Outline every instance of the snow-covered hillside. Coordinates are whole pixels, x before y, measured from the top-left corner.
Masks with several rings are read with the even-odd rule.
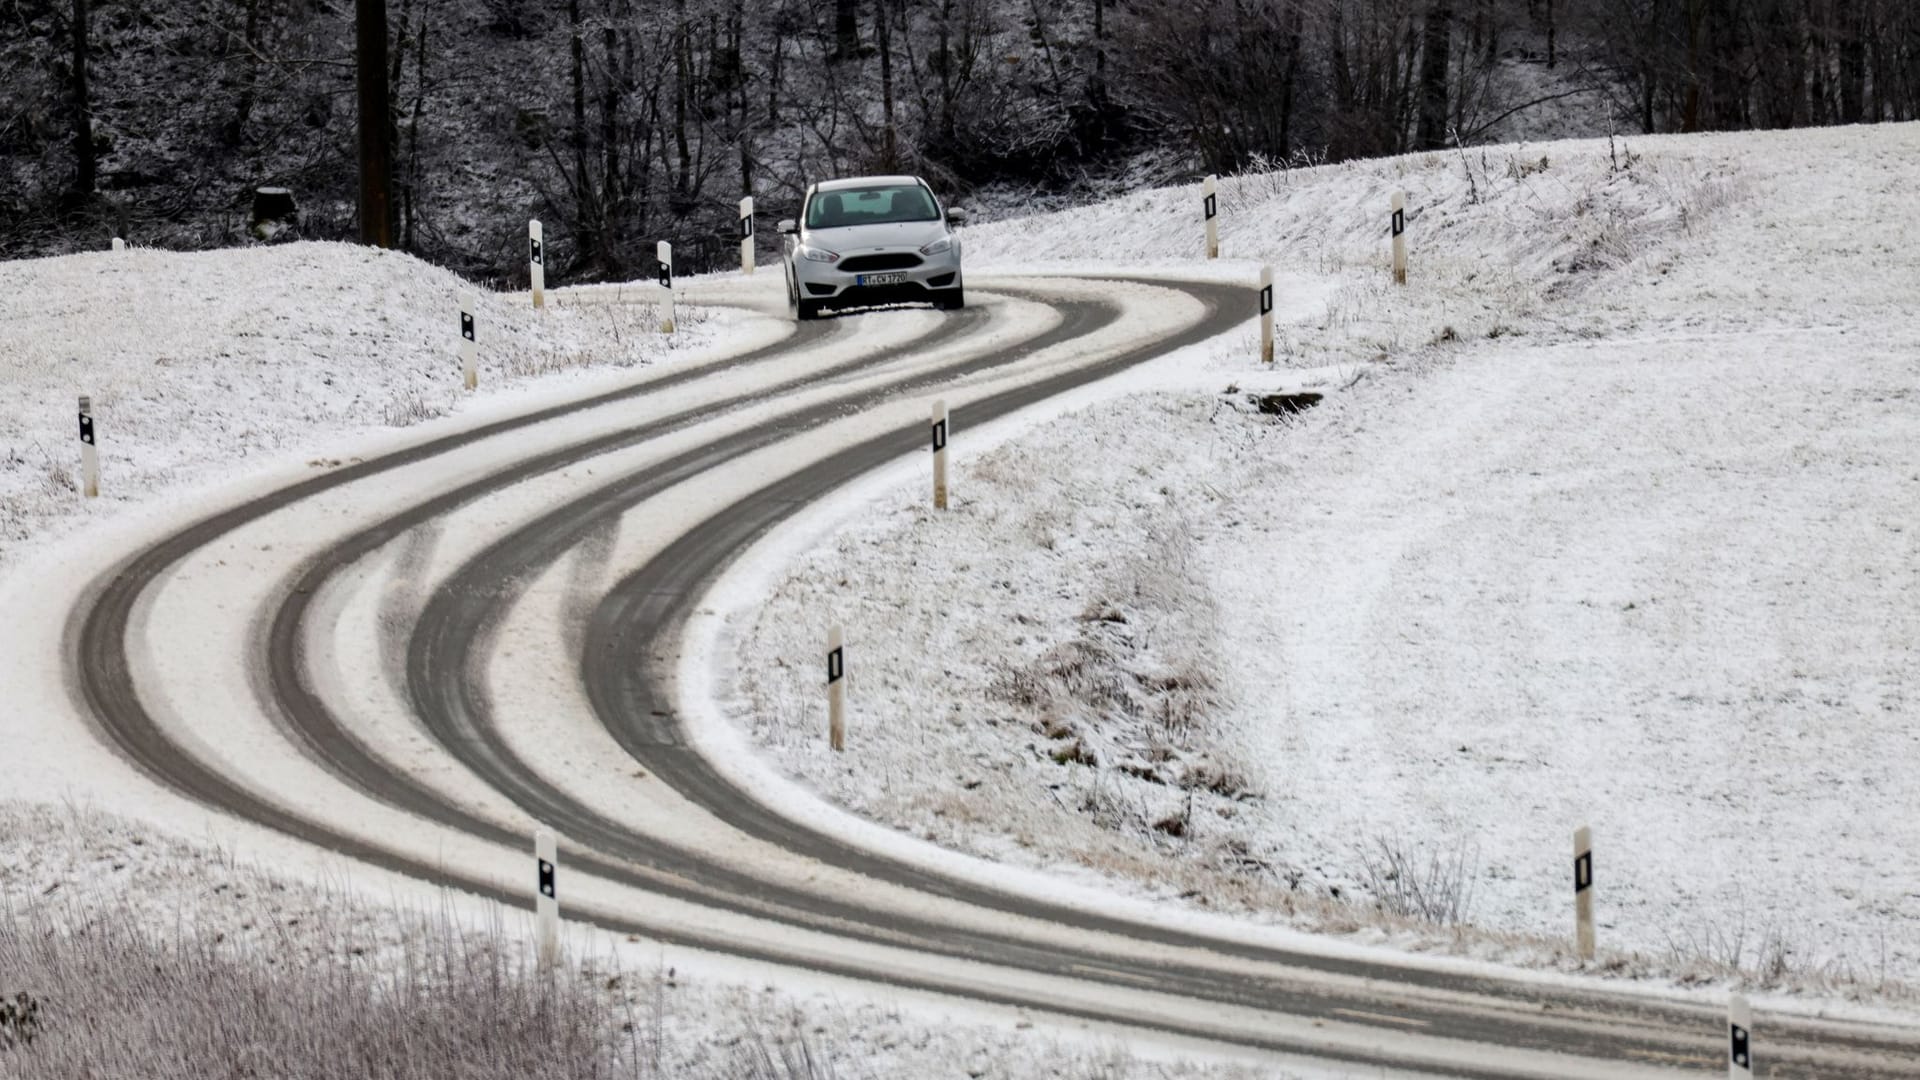
[[[1251,288],[1259,260],[1331,279],[1321,313],[1281,331],[1283,365],[1359,365],[1359,380],[1302,417],[1263,416],[1228,386],[1254,378],[1252,335],[1170,361],[1216,391],[1115,396],[1016,437],[956,429],[955,510],[925,510],[923,462],[878,502],[845,501],[832,534],[794,561],[769,602],[742,613],[732,709],[778,767],[828,798],[920,837],[1028,867],[1073,867],[1100,883],[1410,943],[1571,967],[1570,835],[1583,822],[1596,830],[1602,968],[1902,996],[1920,974],[1920,827],[1901,809],[1920,799],[1913,518],[1920,501],[1920,432],[1908,403],[1920,361],[1916,227],[1905,206],[1920,159],[1920,127],[1907,125],[1779,134],[1553,143],[1256,175],[1222,182],[1223,248]],[[1187,187],[970,231],[968,258],[997,267],[1176,268],[1200,255],[1199,190]],[[854,730],[845,756],[827,751],[815,659],[830,621],[847,625]],[[1388,196],[1409,193],[1412,283],[1397,289],[1386,275]],[[1422,933],[1422,920],[1472,929]]]
[[[347,437],[412,424],[465,408],[458,355],[459,296],[473,294],[477,307],[481,402],[497,401],[501,387],[524,390],[537,375],[654,364],[709,342],[730,316],[687,312],[676,336],[660,335],[653,304],[554,305],[539,319],[524,296],[493,295],[417,259],[346,244],[310,243],[196,254],[140,249],[0,263],[0,456],[0,568],[12,561],[20,544],[79,514],[97,514],[295,454],[333,450]],[[91,396],[100,442],[102,497],[96,506],[79,500],[80,464],[75,411],[79,395]],[[568,381],[546,380],[544,392],[564,391]]]
[[[1914,517],[1920,448],[1909,402],[1920,350],[1909,213],[1920,126],[1556,144],[1248,175],[1223,182],[1225,261],[1201,262],[1198,188],[1144,191],[1098,207],[968,229],[970,269],[1227,275],[1248,285],[1247,332],[1174,354],[1066,405],[979,431],[956,414],[954,509],[926,510],[924,458],[808,516],[831,534],[808,548],[781,536],[756,568],[774,579],[732,627],[728,708],[769,767],[854,812],[939,844],[1115,890],[1234,912],[1373,942],[1570,968],[1569,834],[1584,822],[1597,833],[1602,971],[1749,982],[1911,1002],[1920,964],[1920,826],[1914,822]],[[651,304],[564,299],[537,317],[523,298],[482,295],[483,387],[475,400],[459,391],[453,316],[460,280],[402,256],[313,244],[196,256],[142,250],[0,265],[0,570],[88,522],[244,473],[314,467],[449,426],[637,377],[631,369],[770,333],[770,319],[681,309],[682,334],[663,338]],[[186,873],[226,856],[119,822],[0,804],[0,900],[72,893],[143,902],[146,919],[194,910],[221,934],[251,917]],[[892,1076],[977,1057],[1022,1076],[1094,1061],[994,1028],[932,1038],[924,1022],[779,1000],[794,1026],[847,1023],[850,1059]],[[827,751],[818,665],[829,622],[848,627],[853,726],[847,754]],[[1279,268],[1282,298],[1281,371],[1257,370],[1251,294],[1262,261]],[[72,400],[86,393],[101,421],[106,497],[79,498]],[[1409,192],[1412,283],[1387,279],[1386,198]],[[1285,386],[1327,395],[1305,414],[1269,415],[1249,391]],[[684,997],[689,1031],[743,1000],[725,987]],[[275,918],[301,918],[326,901],[292,894],[268,906]],[[342,916],[356,935],[386,914],[359,908]]]

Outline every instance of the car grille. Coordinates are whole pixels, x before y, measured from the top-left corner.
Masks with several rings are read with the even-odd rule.
[[[837,268],[850,273],[859,273],[909,269],[921,265],[923,261],[920,256],[910,253],[889,253],[848,257],[842,260]]]

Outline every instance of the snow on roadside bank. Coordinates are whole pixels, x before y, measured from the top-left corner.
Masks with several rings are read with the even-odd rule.
[[[183,841],[140,823],[99,813],[0,800],[0,918],[35,931],[82,928],[103,918],[152,932],[176,948],[269,965],[278,972],[265,978],[294,983],[311,970],[315,987],[338,986],[340,977],[323,969],[371,970],[392,978],[445,962],[441,948],[478,956],[503,945],[510,966],[526,962],[525,913],[488,910],[451,894],[416,906],[365,895],[366,884],[348,876],[298,881],[252,868],[223,847]],[[1022,1020],[948,1018],[933,1026],[912,1006],[807,986],[767,985],[767,980],[687,971],[683,959],[664,958],[645,945],[594,941],[571,969],[610,1022],[600,1035],[620,1063],[606,1075],[693,1077],[787,1076],[777,1065],[783,1051],[807,1054],[823,1071],[792,1073],[859,1078],[921,1077],[942,1080],[987,1076],[1018,1078],[1285,1080],[1299,1074],[1217,1061],[1203,1065],[1136,1057],[1097,1032],[1040,1032]],[[17,971],[0,970],[0,997],[25,992],[43,1000],[42,1024],[51,1039],[73,1021],[90,1020],[89,1001],[62,998]],[[109,971],[82,975],[124,988],[124,981]],[[777,1067],[761,1072],[761,1051],[771,1052]],[[35,1046],[14,1048],[27,1068]],[[434,1061],[413,1060],[411,1066],[431,1072]]]
[[[331,445],[351,436],[418,423],[471,407],[460,385],[457,345],[459,294],[471,293],[476,302],[482,388],[473,400],[490,402],[542,375],[653,364],[689,354],[738,318],[731,313],[689,312],[676,335],[660,335],[652,303],[532,310],[525,297],[494,295],[409,256],[343,244],[302,244],[187,254],[143,248],[0,264],[0,537],[0,568],[14,563],[23,544],[87,516]],[[99,433],[103,492],[98,506],[82,501],[75,410],[77,396],[90,395]]]
[[[1339,283],[1324,308],[1282,335],[1290,362],[1372,364],[1356,387],[1295,420],[1253,415],[1239,396],[1140,394],[1087,408],[984,455],[959,449],[955,511],[933,516],[918,484],[843,510],[847,526],[803,556],[739,633],[734,714],[789,776],[865,816],[976,855],[1080,872],[1127,890],[1279,915],[1308,928],[1357,930],[1385,906],[1401,943],[1567,967],[1565,865],[1572,827],[1591,821],[1602,841],[1601,937],[1607,969],[1909,999],[1920,965],[1920,833],[1890,808],[1915,803],[1913,592],[1916,431],[1900,407],[1913,383],[1920,279],[1899,257],[1915,237],[1900,204],[1920,154],[1920,126],[1602,142],[1442,154],[1225,180],[1226,254],[1325,273]],[[1045,255],[1082,266],[1165,265],[1198,251],[1197,187],[1142,193],[1098,207],[969,230],[969,259],[1011,266]],[[830,620],[847,622],[856,731],[844,758],[823,749],[816,654]],[[1411,193],[1414,283],[1403,291],[1385,282],[1384,205],[1396,185]],[[1220,344],[1195,380],[1222,389],[1247,367],[1246,341]],[[1481,932],[1406,934],[1403,915],[1467,924]]]

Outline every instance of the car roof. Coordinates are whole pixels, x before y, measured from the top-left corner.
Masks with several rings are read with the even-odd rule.
[[[924,181],[917,177],[905,175],[852,177],[823,181],[816,185],[816,190],[824,192],[871,186],[907,184],[926,186]]]

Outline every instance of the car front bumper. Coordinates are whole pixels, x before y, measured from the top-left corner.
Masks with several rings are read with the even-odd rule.
[[[916,249],[889,251],[863,251],[843,256],[839,262],[831,263],[796,257],[791,259],[800,299],[830,306],[932,301],[942,292],[961,286],[961,254],[958,248],[932,256],[921,256]],[[921,260],[918,265],[901,269],[847,270],[842,264],[878,256],[915,256]],[[877,274],[895,279],[878,283],[867,280]]]

